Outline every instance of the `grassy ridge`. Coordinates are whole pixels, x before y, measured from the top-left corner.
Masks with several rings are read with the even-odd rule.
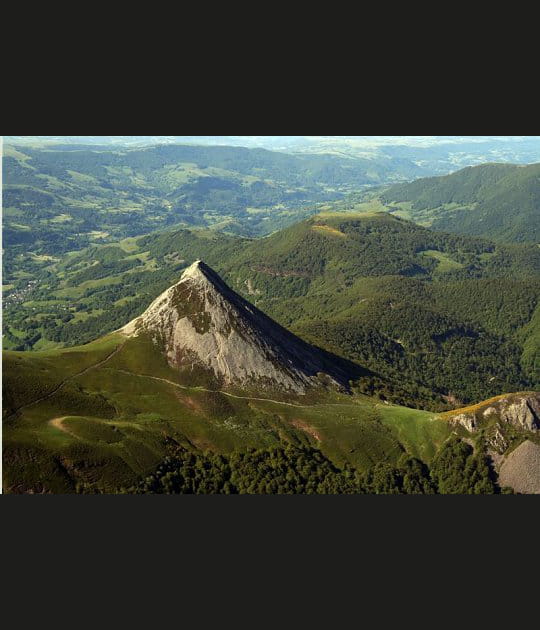
[[[387,377],[397,376],[443,395],[453,395],[465,402],[486,398],[499,392],[535,387],[540,385],[529,350],[523,359],[525,333],[519,331],[531,321],[540,293],[540,251],[534,246],[515,247],[498,245],[488,241],[435,233],[383,213],[368,213],[323,213],[256,243],[248,243],[231,264],[221,264],[230,283],[241,292],[249,282],[250,295],[246,296],[276,319],[310,341],[362,364]],[[411,390],[411,402],[419,394]],[[332,229],[343,235],[337,238]]]

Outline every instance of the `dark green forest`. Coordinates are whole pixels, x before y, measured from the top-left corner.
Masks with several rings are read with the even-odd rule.
[[[122,493],[135,494],[496,494],[501,492],[487,458],[481,452],[475,453],[472,447],[458,438],[451,438],[443,446],[430,467],[419,460],[404,454],[395,467],[382,461],[363,474],[349,466],[339,469],[317,449],[288,445],[272,449],[253,449],[228,455],[205,453],[193,453],[178,447],[175,455],[167,457],[154,472],[132,487],[121,489]]]

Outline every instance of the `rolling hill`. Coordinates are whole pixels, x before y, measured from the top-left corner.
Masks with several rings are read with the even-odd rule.
[[[266,234],[310,213],[304,206],[321,201],[340,198],[344,192],[373,184],[400,181],[421,174],[421,169],[406,161],[386,158],[381,161],[329,155],[293,155],[260,149],[220,146],[166,145],[140,148],[74,145],[53,145],[39,148],[4,146],[3,175],[4,239],[9,262],[16,256],[23,260],[28,250],[35,255],[53,255],[74,250],[94,242],[105,242],[182,224],[214,227],[249,236]],[[12,271],[9,265],[4,273]]]
[[[67,145],[89,145],[103,148],[120,147],[139,147],[160,144],[174,144],[238,146],[249,148],[261,148],[288,153],[329,154],[344,156],[369,158],[395,165],[397,159],[403,160],[402,166],[413,164],[427,175],[446,174],[460,168],[489,162],[530,163],[537,161],[540,154],[540,136],[316,136],[78,136],[4,136],[4,143],[25,147],[39,147],[62,144]],[[411,175],[423,175],[420,171]]]
[[[438,233],[382,213],[354,215],[323,213],[246,247],[234,260],[234,270],[222,265],[239,286],[249,289],[257,305],[301,336],[389,377],[401,375],[403,379],[465,402],[481,399],[500,392],[539,386],[540,374],[536,368],[539,349],[531,342],[535,335],[534,314],[539,295],[539,249],[535,246],[505,246],[482,240]],[[533,354],[524,356],[525,347]]]
[[[435,229],[471,235],[482,236],[504,242],[525,242],[538,243],[540,239],[540,163],[521,166],[506,164],[484,164],[473,167],[469,167],[447,176],[420,179],[410,183],[393,186],[381,195],[381,200],[391,212]]]

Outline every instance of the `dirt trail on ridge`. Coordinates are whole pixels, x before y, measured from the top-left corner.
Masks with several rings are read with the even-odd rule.
[[[15,409],[12,414],[6,417],[6,420],[9,420],[16,416],[20,411],[44,401],[50,398],[60,390],[67,382],[85,374],[91,370],[102,366],[122,349],[126,342],[124,342],[102,360],[100,362],[91,365],[78,372],[67,377],[60,382],[53,390],[41,397],[23,405]]]

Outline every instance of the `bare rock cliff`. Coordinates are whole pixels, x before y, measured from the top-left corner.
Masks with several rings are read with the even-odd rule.
[[[344,361],[306,343],[279,325],[228,287],[219,275],[201,261],[197,261],[185,270],[179,282],[169,288],[154,301],[143,314],[119,330],[124,334],[133,337],[147,332],[164,353],[170,366],[180,370],[192,370],[196,367],[212,372],[221,385],[253,386],[259,389],[274,389],[302,395],[310,387],[332,386],[346,390],[351,376]]]
[[[455,424],[459,424],[471,432],[475,432],[482,426],[486,425],[490,419],[497,420],[500,426],[510,425],[522,430],[534,432],[540,431],[540,393],[532,392],[504,395],[483,404],[477,405],[471,408],[466,408],[462,411],[458,410],[450,416],[450,421]]]

